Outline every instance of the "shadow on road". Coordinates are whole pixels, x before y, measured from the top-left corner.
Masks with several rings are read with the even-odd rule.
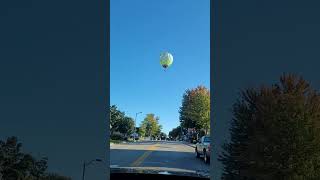
[[[202,159],[196,158],[194,153],[190,152],[166,151],[159,150],[161,151],[154,150],[150,151],[146,150],[141,150],[119,149],[111,149],[110,154],[111,161],[110,162],[112,166],[126,167],[130,166],[149,167],[157,167],[178,168],[188,170],[205,170],[209,171],[209,165],[204,163]],[[137,165],[137,161],[142,161],[140,162]]]
[[[122,143],[120,144],[133,145],[145,145],[160,144],[176,145],[188,144],[190,143],[183,142],[167,141],[139,141],[137,142],[130,142]]]

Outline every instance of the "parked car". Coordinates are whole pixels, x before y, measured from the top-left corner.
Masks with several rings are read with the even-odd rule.
[[[202,138],[201,136],[200,142],[197,143],[195,149],[195,153],[197,158],[201,158],[199,157],[202,156],[205,162],[206,163],[210,163],[210,149],[211,151],[210,142],[210,136],[203,136]]]
[[[137,133],[133,133],[130,135],[130,139],[131,138],[135,140],[139,140],[139,134]]]

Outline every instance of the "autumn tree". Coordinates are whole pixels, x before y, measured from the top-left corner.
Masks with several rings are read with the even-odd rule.
[[[201,131],[199,130],[204,130],[205,134],[208,134],[210,127],[210,92],[206,87],[202,86],[198,86],[197,88],[191,89],[187,89],[183,95],[182,104],[179,111],[180,115],[180,122],[182,127],[185,128],[194,128],[199,132]]]

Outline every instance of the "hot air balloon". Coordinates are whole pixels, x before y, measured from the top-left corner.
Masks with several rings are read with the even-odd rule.
[[[173,57],[170,53],[166,52],[164,52],[160,54],[160,63],[163,68],[166,69],[172,65],[173,61]]]

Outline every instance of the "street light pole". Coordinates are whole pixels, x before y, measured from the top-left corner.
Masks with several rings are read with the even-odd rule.
[[[86,162],[84,160],[83,167],[82,180],[85,180],[85,174]]]
[[[85,174],[86,166],[87,166],[94,162],[102,162],[102,160],[100,159],[93,159],[95,160],[91,160],[91,161],[87,163],[84,161],[83,165],[82,180],[85,180]]]
[[[137,115],[143,112],[139,112],[137,113],[136,114],[135,118],[134,131],[134,142],[135,142],[136,128],[136,123]]]
[[[180,126],[181,132],[181,138],[183,141],[183,135],[182,126]]]

